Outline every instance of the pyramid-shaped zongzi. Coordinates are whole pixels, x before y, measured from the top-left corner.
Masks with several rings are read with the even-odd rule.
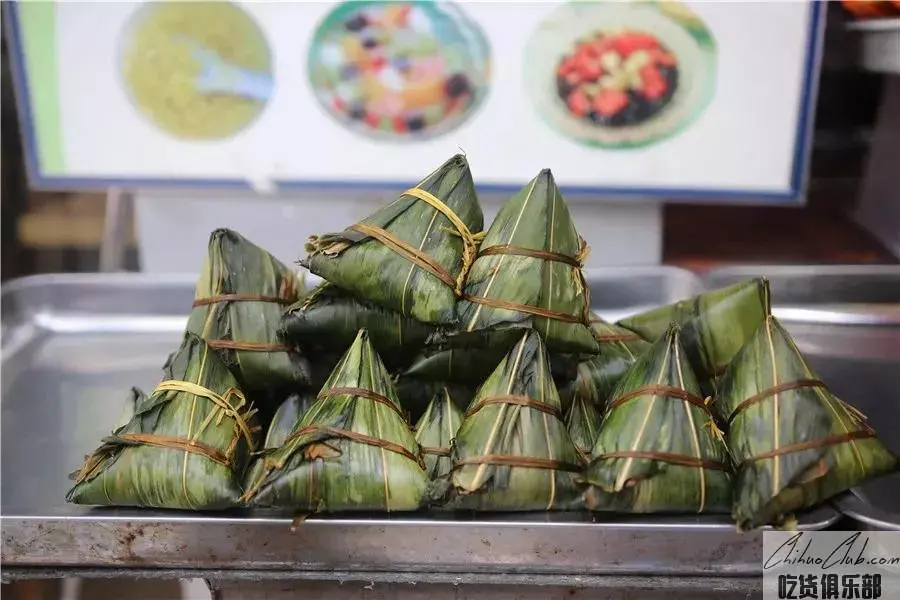
[[[259,475],[249,482],[244,499],[253,505],[287,507],[311,512],[372,511],[409,511],[419,508],[428,482],[419,446],[401,411],[393,385],[365,330],[361,330],[322,389],[315,404],[306,411],[284,443],[278,450],[265,456]]]
[[[468,270],[474,260],[483,219],[468,164],[464,156],[456,155],[390,204],[342,232],[311,237],[306,247],[310,255],[300,263],[314,273],[357,296],[426,323],[451,324],[455,322],[454,308]]]
[[[562,196],[549,170],[544,170],[503,206],[485,236],[466,282],[464,295],[457,308],[461,332],[514,327],[532,327],[540,333],[548,349],[553,352],[582,353],[596,353],[597,346],[589,327],[589,292],[582,273],[582,267],[588,251],[586,243],[578,234]]]
[[[539,335],[533,330],[527,330],[512,350],[480,388],[468,409],[453,446],[453,470],[450,477],[452,508],[498,511],[527,511],[571,508],[578,495],[577,478],[584,465],[583,460],[567,431],[561,416],[558,394],[550,376],[547,353]]]
[[[614,388],[619,380],[632,365],[636,359],[649,349],[650,345],[637,334],[617,325],[611,324],[592,314],[591,328],[600,347],[599,354],[582,362],[578,366],[575,380],[559,389],[561,401],[564,411],[568,411],[574,399],[577,395],[590,402],[600,410],[604,409]]]
[[[868,479],[898,469],[900,462],[878,439],[862,414],[832,394],[806,362],[790,336],[776,318],[769,316],[753,337],[735,357],[722,379],[716,406],[728,428],[727,443],[736,466],[734,516],[740,528],[749,529],[781,522],[795,511],[821,502]]]
[[[420,445],[423,453],[426,471],[430,478],[434,479],[445,476],[450,472],[451,466],[450,450],[452,441],[455,437],[462,421],[463,413],[457,406],[452,396],[449,388],[445,386],[434,396],[416,425],[416,439]]]
[[[262,407],[270,416],[278,406],[269,398],[284,398],[283,392],[308,384],[310,375],[308,362],[277,340],[277,331],[283,307],[297,301],[304,294],[303,283],[294,271],[236,232],[226,229],[217,229],[209,236],[208,253],[201,276],[197,283],[193,308],[188,319],[187,330],[203,338],[234,372],[244,391],[265,402]]]
[[[390,370],[406,367],[416,353],[434,331],[435,327],[358,298],[327,282],[323,282],[304,298],[286,309],[281,321],[279,336],[286,343],[304,348],[315,348],[317,352],[308,352],[310,356],[338,351],[343,352],[351,345],[360,329],[366,329],[374,347]]]
[[[637,333],[646,340],[652,342],[658,339],[673,321],[681,324],[681,338],[685,353],[704,391],[713,394],[712,382],[723,373],[732,358],[749,338],[753,336],[768,313],[769,299],[769,285],[767,279],[759,278],[703,293],[694,297],[636,315],[619,321],[619,325]]]
[[[590,510],[641,513],[667,512],[682,513],[727,513],[731,507],[732,489],[726,447],[703,398],[692,370],[685,357],[677,325],[671,325],[667,332],[632,366],[619,382],[607,407],[585,478],[590,487],[584,497]]]
[[[586,398],[577,394],[565,415],[566,427],[575,445],[584,456],[590,455],[599,432],[599,427],[601,419],[599,410],[595,404]]]
[[[81,504],[203,510],[223,509],[236,505],[241,493],[241,482],[252,451],[257,447],[261,433],[255,411],[238,389],[235,378],[203,341],[186,332],[180,350],[172,355],[163,369],[164,378],[150,395],[136,406],[131,419],[108,436],[73,476],[76,482],[66,497],[69,502]]]

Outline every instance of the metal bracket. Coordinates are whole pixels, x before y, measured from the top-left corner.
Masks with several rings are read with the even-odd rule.
[[[112,188],[107,191],[103,233],[100,247],[99,266],[100,272],[111,272],[124,270],[126,253],[128,247],[129,235],[133,225],[134,215],[134,196],[133,192],[116,188]]]

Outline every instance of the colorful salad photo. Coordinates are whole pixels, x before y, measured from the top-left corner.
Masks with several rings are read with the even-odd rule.
[[[701,114],[712,98],[715,86],[715,46],[712,36],[699,18],[683,5],[670,0],[662,2],[580,2],[562,7],[542,23],[532,37],[526,50],[526,83],[529,95],[544,120],[558,132],[582,143],[609,148],[641,147],[660,141],[684,129]]]
[[[273,91],[274,83],[270,50],[261,28],[243,9],[231,2],[214,0],[202,2],[158,1],[142,3],[133,14],[120,39],[120,71],[125,92],[136,109],[159,129],[176,138],[188,140],[216,140],[229,137],[244,129],[263,112]]]
[[[374,137],[401,141],[435,137],[453,130],[472,116],[487,95],[490,70],[489,45],[481,29],[450,2],[382,2],[352,1],[339,4],[317,28],[309,53],[309,70],[312,88],[320,104],[330,115],[355,132]]]

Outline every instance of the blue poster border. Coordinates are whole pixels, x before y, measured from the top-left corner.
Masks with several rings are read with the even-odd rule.
[[[568,196],[589,196],[621,199],[628,197],[637,200],[709,202],[739,204],[770,204],[793,205],[804,203],[809,169],[819,74],[824,43],[826,0],[808,0],[810,12],[800,109],[796,132],[789,190],[774,192],[726,189],[613,187],[593,186],[560,186],[560,191]],[[139,190],[219,190],[254,191],[253,185],[247,179],[137,178],[109,178],[48,176],[40,172],[37,142],[20,29],[18,0],[2,3],[2,19],[8,38],[11,71],[23,142],[27,175],[32,189],[51,191],[98,191],[116,188]],[[354,181],[276,180],[271,183],[281,192],[314,190],[319,191],[344,191],[404,189],[414,185],[415,181]],[[505,184],[478,184],[478,191],[488,193],[515,193],[525,182]]]

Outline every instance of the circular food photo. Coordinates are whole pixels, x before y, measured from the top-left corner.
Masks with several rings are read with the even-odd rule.
[[[328,113],[354,132],[382,139],[401,141],[434,137],[451,131],[472,116],[487,94],[490,64],[488,43],[480,27],[449,2],[376,2],[355,1],[342,3],[327,15],[315,32],[308,56],[308,69],[311,85],[319,102]]]
[[[157,127],[175,138],[189,140],[216,140],[230,137],[245,128],[262,113],[273,91],[274,83],[270,50],[262,30],[246,12],[230,1],[157,1],[143,3],[130,18],[120,41],[120,71],[126,93],[137,110]]]
[[[634,148],[656,143],[684,129],[700,115],[712,99],[715,87],[715,43],[710,33],[699,17],[682,4],[670,0],[662,2],[579,2],[561,7],[540,24],[527,45],[525,80],[528,94],[542,118],[555,130],[578,142],[605,148]]]

